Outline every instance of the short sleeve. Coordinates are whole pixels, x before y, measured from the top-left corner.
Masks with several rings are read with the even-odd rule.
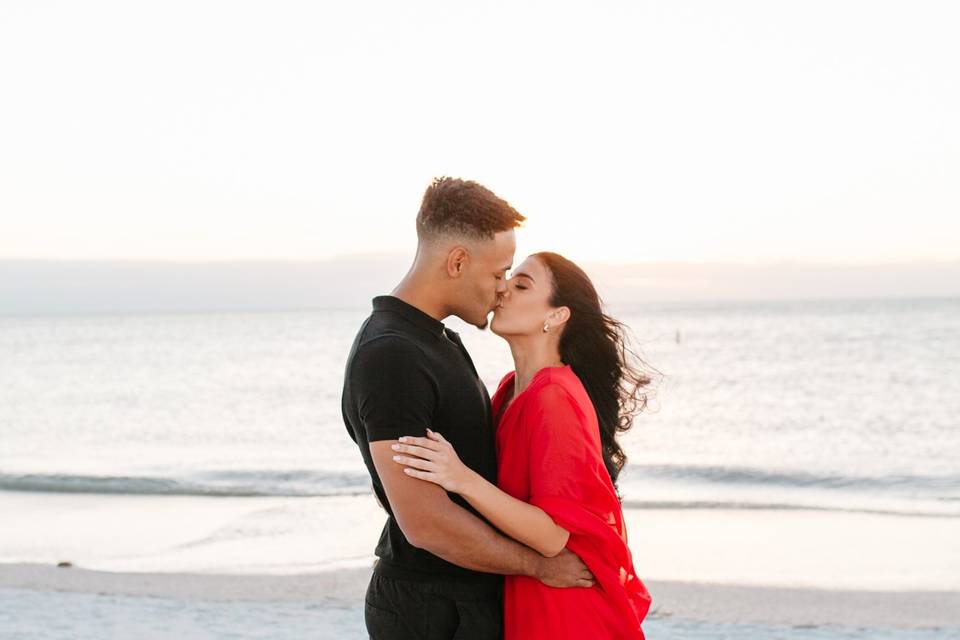
[[[426,437],[426,428],[432,424],[438,401],[436,388],[420,349],[410,341],[398,336],[381,336],[360,346],[354,357],[351,371],[354,394],[359,418],[365,430],[368,442],[395,439],[403,435]]]
[[[583,499],[586,486],[584,479],[596,474],[597,453],[591,444],[587,429],[587,419],[582,409],[566,389],[555,383],[549,383],[536,390],[525,409],[524,422],[529,432],[529,457],[530,501],[535,503],[542,498],[562,498],[576,501]]]

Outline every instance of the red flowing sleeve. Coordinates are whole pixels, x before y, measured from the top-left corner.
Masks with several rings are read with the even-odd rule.
[[[529,443],[530,503],[542,509],[560,526],[570,532],[567,548],[579,556],[589,568],[612,605],[617,619],[611,623],[622,625],[624,638],[643,638],[641,623],[649,609],[651,600],[647,589],[635,574],[620,505],[602,458],[599,431],[592,406],[584,406],[561,384],[551,382],[536,390],[525,409],[524,422],[528,430]]]

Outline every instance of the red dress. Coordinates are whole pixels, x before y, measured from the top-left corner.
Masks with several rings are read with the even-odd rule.
[[[499,488],[512,496],[541,508],[559,525],[570,532],[567,548],[579,556],[595,576],[597,584],[589,588],[552,588],[528,576],[506,576],[504,600],[505,640],[612,639],[644,639],[641,625],[652,600],[642,581],[635,575],[621,508],[602,458],[597,416],[586,390],[570,366],[541,368],[525,390],[502,410],[512,393],[515,371],[504,376],[492,400],[493,414],[499,416],[496,433]]]

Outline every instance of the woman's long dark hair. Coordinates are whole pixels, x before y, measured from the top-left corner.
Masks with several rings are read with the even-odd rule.
[[[627,346],[627,327],[605,313],[602,302],[592,283],[583,270],[571,261],[556,253],[541,252],[532,255],[546,266],[552,277],[553,290],[549,303],[552,307],[567,306],[570,310],[570,316],[562,331],[559,346],[560,355],[563,362],[570,365],[583,384],[594,406],[598,418],[604,463],[615,486],[620,472],[626,463],[627,457],[616,436],[631,429],[635,415],[647,408],[649,387],[654,372],[660,373],[648,365]]]

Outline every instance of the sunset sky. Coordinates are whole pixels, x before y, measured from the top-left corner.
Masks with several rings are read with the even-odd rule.
[[[529,216],[517,254],[549,248],[577,259],[617,262],[789,260],[875,263],[960,258],[960,5],[949,2],[585,2],[581,3],[191,2],[156,3],[14,1],[0,5],[0,259],[322,259],[353,254],[409,251],[415,242],[413,221],[422,191],[436,174],[480,180]]]

